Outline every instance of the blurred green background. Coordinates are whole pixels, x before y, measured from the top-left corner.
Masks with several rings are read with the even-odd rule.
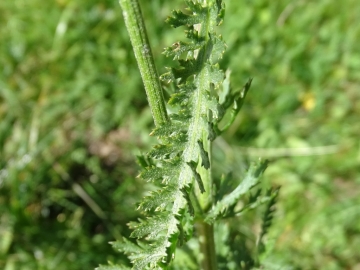
[[[120,7],[116,1],[70,0],[43,1],[37,0],[0,1],[0,269],[10,270],[25,269],[94,269],[100,262],[125,260],[122,255],[112,250],[108,242],[130,233],[126,224],[140,215],[134,209],[146,188],[137,176],[136,155],[149,149],[153,139],[148,136],[153,124],[131,47],[122,19]],[[360,120],[360,50],[360,6],[357,0],[279,1],[254,0],[228,1],[225,22],[219,29],[229,47],[220,65],[232,70],[232,87],[240,89],[249,76],[255,79],[244,108],[227,134],[215,142],[215,155],[225,161],[217,170],[245,170],[249,161],[264,157],[272,161],[264,177],[264,185],[282,185],[274,223],[268,235],[267,264],[283,269],[360,269]],[[184,38],[183,29],[172,29],[163,22],[172,10],[184,7],[182,1],[151,0],[141,2],[157,66],[161,74],[173,62],[161,54],[164,47]]]

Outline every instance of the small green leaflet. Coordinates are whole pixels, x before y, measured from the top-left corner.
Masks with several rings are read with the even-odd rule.
[[[205,192],[205,190],[200,174],[196,171],[197,165],[198,164],[194,161],[189,161],[191,162],[187,162],[187,163],[191,169],[193,173],[194,177],[198,184],[199,188],[202,194],[203,193]]]
[[[267,167],[268,161],[265,160],[251,165],[246,173],[242,182],[238,185],[236,189],[229,194],[223,197],[207,215],[205,220],[210,223],[212,223],[220,216],[230,207],[236,204],[241,197],[245,194],[250,191],[250,189],[259,183],[260,177],[263,173]]]

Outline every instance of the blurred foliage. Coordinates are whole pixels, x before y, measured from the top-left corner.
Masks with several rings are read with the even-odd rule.
[[[135,61],[117,2],[85,0],[30,1],[14,0],[0,2],[0,269],[92,269],[100,263],[123,260],[122,255],[113,251],[108,242],[130,233],[125,223],[136,218],[135,205],[147,187],[137,179],[135,155],[149,148],[151,141],[148,135],[153,125]],[[218,168],[219,173],[231,171],[241,176],[249,161],[263,156],[272,160],[265,174],[265,185],[282,185],[272,226],[267,237],[267,248],[263,261],[266,269],[359,269],[360,223],[360,149],[358,116],[360,112],[360,51],[357,44],[360,39],[360,5],[354,0],[285,1],[226,1],[227,11],[221,31],[228,47],[220,66],[232,69],[232,87],[239,89],[250,76],[255,79],[241,113],[224,137],[215,142],[214,157],[227,165]],[[162,48],[170,45],[182,36],[182,29],[173,30],[163,22],[171,10],[183,6],[181,1],[152,0],[141,2],[159,72],[163,72],[170,61],[161,55]],[[240,221],[227,224],[239,234],[233,236],[235,248],[241,237],[251,240],[257,228],[246,227],[246,220],[254,218],[255,213],[240,217]]]

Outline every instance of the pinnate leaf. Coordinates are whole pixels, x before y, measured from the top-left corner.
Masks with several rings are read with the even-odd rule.
[[[229,194],[223,197],[215,206],[212,210],[210,210],[206,217],[206,221],[211,223],[215,221],[217,217],[221,216],[221,214],[227,210],[227,208],[231,207],[236,204],[241,197],[245,194],[250,191],[251,188],[258,184],[260,177],[265,170],[267,166],[268,162],[266,161],[261,161],[256,164],[252,164],[246,173],[244,178],[242,182]]]

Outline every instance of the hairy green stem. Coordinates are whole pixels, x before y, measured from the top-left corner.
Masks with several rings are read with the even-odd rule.
[[[162,90],[157,71],[155,66],[154,61],[146,31],[146,30],[138,0],[118,0],[122,9],[127,30],[129,34],[132,45],[137,62],[145,88],[152,115],[156,126],[159,126],[168,121],[168,117]]]

